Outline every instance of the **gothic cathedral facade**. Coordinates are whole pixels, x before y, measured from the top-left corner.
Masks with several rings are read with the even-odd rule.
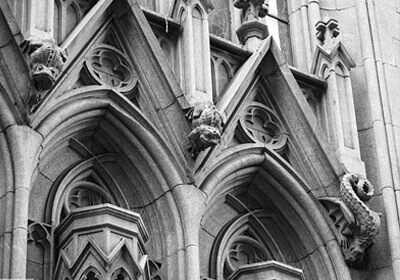
[[[0,279],[72,280],[246,280],[258,279],[347,280],[400,280],[400,38],[400,0],[0,0]]]

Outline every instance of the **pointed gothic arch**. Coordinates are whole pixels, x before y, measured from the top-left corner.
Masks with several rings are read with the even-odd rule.
[[[301,265],[307,279],[350,279],[350,274],[342,256],[339,246],[319,204],[310,192],[305,182],[289,164],[275,152],[259,144],[243,144],[233,148],[229,148],[224,151],[201,179],[200,189],[204,191],[207,195],[206,209],[203,214],[200,242],[203,244],[200,255],[208,257],[210,261],[208,270],[209,276],[218,279],[229,276],[224,268],[224,263],[230,262],[226,260],[226,246],[235,241],[229,241],[229,236],[232,232],[229,225],[249,215],[253,217],[262,228],[270,232],[276,246],[263,246],[264,250],[276,252],[258,261],[266,261],[274,258],[279,261],[296,266]],[[266,215],[272,215],[270,219],[257,218],[258,212]],[[247,232],[244,237],[249,237]],[[220,246],[225,243],[225,248]],[[283,257],[278,257],[281,252]]]
[[[31,197],[31,219],[43,221],[55,227],[59,224],[63,214],[68,196],[75,188],[86,192],[84,199],[92,197],[94,202],[86,205],[93,205],[103,202],[110,203],[134,211],[140,211],[152,238],[148,245],[150,254],[155,251],[154,258],[169,261],[168,257],[183,247],[183,228],[176,199],[171,191],[173,187],[187,181],[168,146],[167,142],[154,125],[137,107],[128,101],[126,97],[110,89],[99,86],[90,86],[66,92],[56,100],[51,100],[38,110],[36,117],[32,120],[32,124],[44,137],[39,165],[32,181],[33,189]],[[47,175],[46,169],[50,169],[46,180],[53,181],[44,183],[42,173]],[[185,270],[183,262],[178,264],[178,273]],[[46,207],[41,201],[43,196],[47,198]],[[44,190],[44,186],[52,188],[49,194]]]

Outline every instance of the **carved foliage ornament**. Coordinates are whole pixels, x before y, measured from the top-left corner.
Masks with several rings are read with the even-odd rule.
[[[84,62],[84,69],[82,77],[86,83],[108,86],[122,93],[130,93],[136,85],[138,80],[137,75],[133,68],[124,54],[114,47],[106,45],[102,45],[94,49],[91,57]]]
[[[244,115],[240,118],[237,135],[242,142],[260,142],[273,149],[279,152],[285,148],[288,139],[287,135],[284,131],[280,122],[275,112],[270,108],[259,102],[253,102],[247,107]]]
[[[220,141],[224,123],[223,119],[223,114],[217,110],[215,106],[210,102],[205,102],[203,103],[198,103],[191,107],[187,115],[188,118],[191,122],[192,131],[189,135],[189,139],[191,143],[190,149],[192,156],[196,157],[200,151],[207,149],[208,147],[212,147],[220,143]]]

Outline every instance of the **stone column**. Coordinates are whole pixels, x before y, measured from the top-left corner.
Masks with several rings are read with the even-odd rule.
[[[315,24],[321,20],[319,0],[308,0],[308,17],[309,27],[310,33],[309,31],[311,43],[311,53],[313,53],[316,45],[318,44],[317,38],[314,35],[314,30],[310,30],[314,28]]]
[[[30,185],[33,172],[36,166],[40,149],[42,138],[37,132],[26,126],[15,126],[8,127],[4,132],[4,136],[0,141],[6,142],[2,149],[2,154],[7,156],[5,167],[9,173],[8,182],[11,186],[6,186],[5,209],[4,217],[5,221],[5,232],[3,240],[4,245],[2,259],[2,278],[25,278],[26,271],[28,214]]]
[[[174,196],[176,197],[180,211],[181,212],[184,230],[184,238],[186,253],[186,279],[200,279],[199,235],[200,223],[205,208],[206,194],[193,185],[178,185],[173,190]]]

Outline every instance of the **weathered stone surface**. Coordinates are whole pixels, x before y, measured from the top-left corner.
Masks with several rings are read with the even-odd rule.
[[[92,210],[110,202],[122,212],[134,211],[140,214],[149,233],[150,240],[142,246],[148,255],[151,280],[242,279],[246,269],[273,260],[301,269],[305,279],[376,280],[400,279],[400,225],[397,217],[400,195],[398,162],[400,158],[399,71],[400,60],[399,5],[396,0],[368,1],[325,0],[283,1],[226,1],[221,10],[214,0],[168,1],[106,0],[92,1],[76,0],[56,2],[48,0],[32,1],[0,1],[0,213],[0,278],[57,279],[53,269],[78,272],[67,279],[93,278],[104,271],[84,271],[82,264],[57,266],[57,260],[63,254],[74,258],[84,251],[92,265],[102,258],[116,274],[107,278],[129,279],[123,270],[113,270],[121,262],[138,271],[146,266],[145,258],[135,257],[128,243],[120,243],[121,239],[134,240],[141,232],[132,235],[135,222],[119,223],[106,217],[93,217]],[[366,165],[366,174],[376,188],[375,194],[366,205],[382,215],[382,229],[373,246],[366,251],[363,266],[356,269],[348,267],[343,257],[335,225],[317,199],[328,196],[338,199],[340,178],[350,166],[354,166],[354,154],[337,152],[329,129],[332,125],[322,111],[340,107],[336,112],[347,133],[349,125],[355,125],[360,143],[354,143]],[[52,40],[69,54],[62,74],[29,116],[26,106],[32,86],[27,65],[17,45],[34,33],[42,40]],[[212,149],[205,149],[194,161],[187,149],[191,128],[184,111],[197,101],[209,101],[228,116],[220,134],[221,142]],[[318,42],[315,36],[315,22],[327,22],[333,18],[339,21],[340,35],[326,33],[326,39],[340,40],[348,51],[338,51],[341,61],[349,68],[353,59],[356,66],[350,71],[340,71],[333,61],[331,69],[310,73],[312,56]],[[275,35],[262,41],[254,37],[249,39],[254,51],[240,45],[234,32],[242,25],[241,11],[233,6],[245,9],[244,20],[251,28],[259,24],[250,20],[265,16],[262,21]],[[334,73],[348,81],[354,96],[347,101],[348,91],[332,103],[323,103],[332,91],[344,92],[343,85],[323,81]],[[214,5],[214,19],[226,24],[230,41],[209,36],[208,14]],[[85,212],[68,237],[53,229],[72,218],[74,212]],[[243,118],[251,104],[258,104],[274,116],[273,120],[254,113],[251,118]],[[292,47],[293,67],[289,67],[279,46]],[[288,139],[283,146],[271,145],[277,138],[277,126]],[[65,244],[56,240],[76,236],[76,243]],[[217,62],[224,70],[211,68],[210,58]],[[239,127],[248,128],[246,137],[237,133]],[[290,26],[291,39],[286,37],[286,26]],[[250,35],[265,36],[263,26],[261,35],[248,30]],[[254,270],[245,278],[257,277]],[[311,91],[314,96],[313,103],[308,99]],[[135,77],[130,84],[125,77]],[[60,252],[60,245],[70,252]],[[212,77],[217,81],[212,89]],[[354,112],[356,119],[348,117]]]

